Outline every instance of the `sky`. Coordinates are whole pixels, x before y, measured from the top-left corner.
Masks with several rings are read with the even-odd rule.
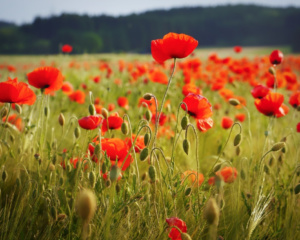
[[[48,17],[54,15],[59,15],[62,13],[73,13],[93,15],[102,15],[102,14],[114,16],[127,15],[134,13],[141,13],[149,10],[162,9],[167,9],[187,6],[211,6],[231,4],[254,4],[277,7],[286,7],[291,6],[300,7],[300,0],[209,0],[205,1],[201,0],[111,0],[107,1],[101,0],[0,0],[0,20],[16,23],[16,24],[31,23],[37,16],[42,17]]]

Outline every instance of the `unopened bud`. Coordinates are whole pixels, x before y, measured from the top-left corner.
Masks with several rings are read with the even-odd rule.
[[[153,95],[151,93],[148,93],[144,94],[143,98],[146,100],[149,100],[147,101],[151,100],[151,99]]]
[[[144,142],[145,146],[147,146],[150,140],[150,134],[148,133],[147,132],[144,136]]]
[[[156,178],[156,170],[154,166],[152,165],[151,164],[148,170],[149,175],[151,182],[155,182]]]
[[[94,172],[90,172],[88,177],[92,188],[94,188],[96,183],[96,176]]]
[[[241,151],[240,147],[238,146],[237,145],[236,151],[236,155],[239,156]]]
[[[216,164],[213,170],[213,172],[217,172],[219,169],[220,171],[220,169],[222,165],[222,163],[218,163],[220,164]]]
[[[181,239],[184,240],[192,240],[192,239],[189,234],[182,232],[181,235]]]
[[[186,130],[188,123],[189,125],[189,120],[187,116],[184,116],[181,121],[181,126],[183,130]]]
[[[204,218],[208,223],[210,225],[215,224],[213,225],[217,225],[219,220],[219,208],[217,204],[215,199],[214,198],[210,198],[207,202],[204,209],[203,214]]]
[[[108,189],[111,185],[111,180],[109,179],[107,180],[106,180],[105,184]]]
[[[240,101],[236,99],[232,98],[230,98],[228,102],[229,102],[229,104],[233,105],[231,106],[236,106],[240,105]]]
[[[183,148],[186,154],[188,155],[189,151],[190,144],[188,140],[186,139],[184,139],[183,142]]]
[[[234,146],[239,146],[240,143],[242,138],[241,134],[237,134],[234,139]]]
[[[149,122],[151,120],[152,116],[152,114],[148,108],[145,114],[146,120]]]
[[[101,113],[105,119],[107,119],[109,115],[108,110],[106,108],[102,108]]]
[[[92,104],[90,104],[89,107],[89,111],[90,115],[95,115],[96,113],[95,106]]]
[[[270,74],[275,75],[276,73],[275,68],[274,67],[270,67],[268,71],[269,71]]]
[[[50,111],[48,107],[45,107],[44,110],[44,114],[47,118],[48,116]]]
[[[129,125],[125,122],[123,122],[121,126],[121,130],[124,135],[127,135],[129,131],[128,126]]]
[[[80,137],[80,131],[79,127],[76,127],[74,131],[74,134],[77,139]]]
[[[60,113],[58,120],[59,124],[62,126],[66,125],[65,124],[65,118],[63,114],[64,113]]]
[[[192,190],[191,187],[187,187],[189,188],[186,188],[185,192],[185,196],[189,196],[190,195]]]
[[[146,159],[149,153],[149,149],[147,147],[143,149],[140,154],[140,160],[143,161]]]
[[[2,179],[4,183],[7,179],[8,175],[6,171],[4,170],[2,173]]]
[[[148,175],[146,171],[142,176],[141,178],[143,182],[147,177]]]
[[[117,165],[113,165],[111,168],[110,175],[110,180],[113,182],[117,180],[120,175],[120,169]]]
[[[95,157],[99,160],[100,160],[101,154],[101,148],[100,144],[98,144],[95,146],[94,153]]]
[[[282,149],[284,146],[285,148],[285,143],[283,142],[277,142],[279,143],[275,143],[271,149],[271,151],[278,151]]]
[[[22,107],[20,105],[16,104],[15,105],[15,111],[16,109],[17,113],[22,114]]]
[[[8,112],[8,108],[7,107],[3,107],[1,110],[1,114],[0,112],[1,118],[2,118],[7,116]]]
[[[299,184],[298,183],[294,189],[294,192],[296,195],[300,193],[300,183]]]

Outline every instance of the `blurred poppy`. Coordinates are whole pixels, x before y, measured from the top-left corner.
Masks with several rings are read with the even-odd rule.
[[[284,96],[283,95],[279,93],[269,92],[266,96],[260,99],[256,99],[254,103],[258,111],[262,113],[267,116],[275,116],[278,112],[279,114],[279,110],[284,100]]]
[[[224,116],[222,119],[221,125],[224,129],[228,129],[231,128],[232,124],[233,126],[234,121],[229,117]]]
[[[72,101],[74,101],[80,104],[84,104],[85,102],[85,98],[86,96],[84,92],[80,90],[77,90],[75,91],[69,95],[69,99]]]
[[[262,98],[266,96],[270,91],[270,89],[269,88],[262,85],[258,85],[254,87],[251,91],[252,96],[255,98]]]
[[[155,82],[163,84],[168,84],[168,79],[167,75],[163,72],[159,70],[155,70],[149,73],[149,79],[153,82]]]
[[[73,91],[73,87],[71,83],[69,82],[63,82],[61,90],[67,95],[70,95]]]
[[[181,231],[181,232],[185,233],[187,232],[187,228],[186,223],[182,220],[176,217],[171,217],[173,218],[167,218],[166,221],[167,223],[171,229],[168,236],[173,240],[182,240],[180,231],[175,228],[172,228],[172,226],[174,226],[178,227]]]
[[[196,118],[197,119],[202,119],[209,118],[211,115],[212,117],[212,109],[211,105],[208,100],[204,97],[200,95],[192,93],[190,93],[184,98],[183,102],[186,103],[186,104],[188,108],[188,112],[191,116]],[[185,104],[182,104],[181,107],[184,110],[186,110],[186,108]]]
[[[289,99],[289,104],[294,108],[298,108],[296,107],[300,106],[300,91],[296,91],[298,92],[295,92],[291,95]]]
[[[283,59],[283,57],[284,57],[282,52],[279,50],[276,50],[272,51],[272,52],[269,57],[270,63],[274,65],[278,65],[278,64],[282,63]]]
[[[296,127],[297,132],[300,133],[300,122],[299,122]]]
[[[159,125],[162,126],[165,124],[168,119],[167,118],[167,114],[166,116],[163,112],[162,114],[161,112],[159,120]],[[151,118],[153,124],[155,124],[156,119],[156,115],[154,113],[152,116],[152,120]]]
[[[117,101],[119,106],[124,108],[124,109],[128,110],[129,106],[128,103],[128,99],[125,97],[119,97]]]
[[[63,45],[61,50],[62,50],[63,53],[71,53],[73,49],[74,48],[70,45],[68,44],[64,44],[66,45]]]
[[[152,40],[151,43],[151,52],[153,57],[157,62],[161,63],[165,61],[166,60],[174,58],[184,58],[191,54],[197,46],[199,42],[192,37],[185,34],[181,34],[173,33],[172,32],[167,34],[163,37],[163,39]]]
[[[187,84],[185,84],[182,88],[182,92],[184,96],[186,96],[190,93],[198,94],[201,95],[202,93],[201,89],[200,89],[195,85],[191,83]]]
[[[287,115],[289,111],[289,107],[283,103],[280,107],[278,111],[278,112],[275,113],[275,117],[278,118],[279,118],[286,115],[286,113]]]
[[[108,111],[110,111],[110,112],[114,110],[115,108],[115,104],[111,103],[109,104],[108,105]]]
[[[90,116],[84,117],[78,120],[79,126],[84,129],[88,130],[92,130],[98,128],[101,124],[103,120],[101,116],[96,115],[92,115]]]
[[[241,122],[243,122],[245,120],[246,116],[245,114],[241,113],[240,114],[236,114],[235,117],[235,119]]]
[[[143,149],[145,148],[144,140],[144,136],[138,136],[136,140],[134,149],[136,153],[138,153]],[[136,137],[136,135],[134,134],[132,134],[132,139],[128,138],[127,138],[124,140],[127,145],[128,145],[129,149],[131,148],[134,141]]]
[[[122,118],[118,116],[109,116],[108,118],[103,120],[103,124],[101,130],[103,134],[109,129],[114,129],[112,130],[120,129],[123,122],[123,118]]]
[[[13,114],[9,116],[7,122],[13,125],[20,131],[24,130],[23,129],[23,124],[21,116],[20,118],[17,114]],[[3,117],[2,120],[4,122],[6,122],[6,117]]]
[[[237,173],[238,175],[236,168],[230,167],[224,167],[224,168],[217,172],[216,171],[216,175],[221,176],[222,176],[222,177],[224,181],[224,182],[228,183],[232,183],[237,177]]]
[[[242,47],[240,46],[236,46],[233,48],[236,53],[240,53],[242,51]]]
[[[192,186],[197,186],[197,184],[196,182],[195,184],[196,179],[197,175],[197,171],[193,170],[188,170],[184,172],[183,173],[181,177],[182,180],[185,180],[185,177],[186,179],[187,177],[191,184],[195,183],[194,185]],[[203,174],[199,173],[198,176],[199,187],[203,182],[204,180],[204,178]]]
[[[29,84],[35,87],[40,89],[45,90],[45,94],[47,94],[51,92],[59,90],[62,86],[63,81],[63,77],[61,73],[57,68],[51,67],[40,67],[29,73],[27,75],[28,80]]]
[[[0,83],[0,102],[7,103],[16,103],[21,105],[22,104],[32,105],[35,103],[36,97],[35,93],[29,88],[27,84],[22,82],[18,82],[17,78],[13,79],[8,78],[8,80]]]

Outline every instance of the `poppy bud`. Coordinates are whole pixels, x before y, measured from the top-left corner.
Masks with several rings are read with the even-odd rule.
[[[128,126],[129,125],[125,122],[123,122],[121,126],[121,130],[124,135],[127,135],[129,131]]]
[[[148,175],[146,171],[142,176],[141,178],[143,182],[147,177]]]
[[[90,104],[89,107],[89,111],[90,115],[95,115],[96,113],[95,106],[92,104]]]
[[[205,220],[207,221],[209,225],[213,225],[211,224],[217,225],[217,224],[219,220],[219,208],[217,204],[215,199],[214,198],[210,198],[207,202],[204,209],[203,214]]]
[[[95,147],[94,151],[94,155],[95,155],[97,159],[100,159],[101,155],[101,148],[100,144],[97,144]]]
[[[183,130],[186,130],[188,123],[189,125],[189,120],[187,116],[184,116],[181,121],[181,126]]]
[[[269,175],[269,169],[267,165],[264,165],[264,172]]]
[[[239,156],[241,151],[240,147],[238,146],[237,145],[236,152],[236,156]]]
[[[121,188],[119,184],[116,184],[115,189],[118,194],[121,190]]]
[[[240,142],[241,142],[241,138],[242,138],[241,134],[237,134],[234,139],[234,146],[239,146]]]
[[[102,108],[101,111],[101,113],[105,119],[107,119],[109,115],[108,110],[106,108]]]
[[[89,175],[89,180],[92,188],[96,187],[95,186],[96,180],[96,176],[94,172],[90,172]]]
[[[275,69],[273,68],[275,67],[270,67],[268,71],[270,71],[268,72],[274,76],[276,73]]]
[[[275,143],[271,149],[271,151],[278,151],[282,149],[284,146],[285,148],[285,143],[283,142],[277,142],[279,143]]]
[[[184,240],[192,240],[192,239],[189,234],[185,233],[182,232],[181,235],[181,239]]]
[[[120,175],[120,169],[117,165],[113,165],[111,168],[110,175],[110,180],[113,182],[117,180]]]
[[[152,114],[148,108],[145,114],[146,120],[149,122],[151,120],[152,116]]]
[[[7,179],[8,175],[6,171],[4,170],[2,173],[2,179],[4,183]]]
[[[155,182],[156,178],[156,170],[154,166],[152,165],[150,165],[148,171],[151,182]]]
[[[183,142],[183,148],[186,154],[188,155],[189,151],[190,144],[188,140],[186,139],[184,139]]]
[[[143,161],[146,159],[149,153],[149,149],[146,147],[141,151],[140,156],[140,160]]]
[[[8,136],[10,137],[10,140],[13,144],[15,140],[15,137],[12,135]]]
[[[47,118],[49,114],[49,112],[50,112],[48,107],[45,107],[44,110],[44,114]]]
[[[80,131],[79,127],[76,127],[74,131],[74,134],[77,139],[80,137]]]
[[[241,177],[244,181],[246,179],[246,175],[244,170],[242,168],[241,173]]]
[[[236,99],[232,98],[230,98],[228,102],[229,102],[229,104],[233,105],[231,106],[236,106],[240,105],[240,101]]]
[[[62,126],[64,126],[65,122],[65,119],[63,113],[60,113],[58,120],[59,124]]]
[[[146,100],[149,100],[147,101],[151,100],[151,99],[153,95],[151,93],[148,93],[144,94],[143,98]]]
[[[64,181],[63,177],[60,177],[59,182],[59,184],[61,187],[64,183]]]
[[[57,212],[55,207],[53,205],[50,210],[52,218],[55,220],[57,219]]]
[[[185,192],[185,196],[189,196],[190,195],[192,190],[191,187],[187,187],[189,188],[186,188]]]
[[[300,183],[298,184],[297,185],[294,189],[294,192],[296,195],[300,193]]]
[[[5,117],[6,115],[7,117],[8,112],[8,108],[7,107],[3,107],[1,110],[1,118]]]
[[[106,180],[105,184],[108,189],[111,185],[111,180],[109,179],[107,180]]]
[[[65,214],[61,214],[63,213],[57,215],[57,217],[58,221],[62,221],[68,216]]]
[[[213,172],[217,172],[219,169],[220,171],[220,169],[222,165],[222,163],[220,163],[216,165],[215,166],[213,170]]]
[[[20,114],[22,114],[22,107],[20,105],[16,104],[15,105],[15,110]]]
[[[144,145],[147,146],[150,140],[150,134],[148,133],[147,132],[144,136]]]

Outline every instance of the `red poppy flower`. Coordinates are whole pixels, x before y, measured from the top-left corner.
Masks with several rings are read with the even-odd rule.
[[[85,102],[85,98],[86,96],[84,92],[80,90],[77,90],[75,91],[69,95],[69,99],[72,101],[74,101],[80,104],[84,104]]]
[[[70,95],[73,91],[73,87],[71,83],[67,82],[63,82],[61,90],[67,95]]]
[[[224,182],[228,183],[232,183],[236,179],[238,174],[236,168],[230,167],[224,167],[224,168],[217,172],[216,171],[216,175],[221,176],[222,176],[222,177],[224,181]]]
[[[144,136],[138,136],[136,140],[134,149],[136,153],[138,153],[143,149],[145,148],[144,140]],[[128,145],[129,149],[131,148],[134,141],[136,137],[136,135],[134,134],[132,134],[132,140],[129,139],[131,138],[127,138],[124,140],[127,145]]]
[[[276,65],[280,64],[283,60],[283,56],[284,57],[282,52],[278,50],[275,50],[270,54],[269,59],[271,64]]]
[[[298,108],[296,107],[300,106],[300,91],[296,91],[298,92],[294,92],[290,97],[289,101],[290,105],[294,108]]]
[[[129,106],[128,105],[128,99],[125,97],[119,97],[117,101],[119,106],[124,108],[128,110]]]
[[[192,185],[193,184],[196,180],[197,175],[197,171],[193,170],[188,170],[184,172],[183,173],[181,177],[181,180],[183,180],[187,177]],[[200,173],[199,172],[198,177],[199,186],[203,183],[204,179],[204,175]],[[194,187],[195,186],[197,186],[197,183],[195,183]]]
[[[184,96],[186,96],[190,93],[198,94],[198,95],[202,94],[201,88],[200,90],[196,85],[195,85],[191,83],[187,84],[185,84],[182,88],[182,92]]]
[[[66,44],[64,45],[63,45],[61,50],[62,50],[63,53],[71,53],[73,49],[74,48],[70,45]]]
[[[234,50],[236,53],[240,53],[242,51],[242,47],[240,46],[236,46],[235,45]]]
[[[108,129],[112,129],[117,130],[115,129],[120,129],[123,122],[123,118],[122,118],[118,116],[109,116],[108,119],[104,119],[103,124],[101,130],[104,135],[105,131],[106,133]],[[108,123],[108,128],[107,126]]]
[[[300,134],[300,122],[299,122],[296,127],[297,132],[299,132]]]
[[[235,117],[235,119],[241,122],[243,122],[245,120],[246,116],[245,114],[241,113],[240,114],[236,114]]]
[[[232,124],[233,126],[234,121],[229,117],[226,117],[226,116],[222,118],[221,126],[225,129],[227,129],[231,128]]]
[[[45,94],[47,94],[51,92],[59,90],[62,86],[63,81],[63,77],[60,71],[57,69],[53,67],[40,67],[29,73],[27,75],[28,80],[29,84],[37,88],[41,89],[45,89]]]
[[[101,116],[95,115],[90,116],[84,117],[78,120],[78,122],[81,128],[88,130],[92,130],[95,129],[100,126],[103,120]]]
[[[9,78],[6,82],[1,82],[0,85],[0,102],[6,103],[10,103],[25,104],[31,105],[35,103],[36,97],[35,93],[29,88],[27,84],[22,82],[18,82],[17,78],[13,79],[13,80]]]
[[[16,128],[20,131],[22,131],[24,126],[23,125],[22,118],[20,118],[17,114],[13,114],[9,116],[7,122],[15,126],[16,126]],[[6,122],[6,117],[2,118],[2,121],[5,122]]]
[[[199,42],[192,37],[185,34],[169,33],[162,38],[164,39],[159,39],[151,41],[151,52],[153,57],[157,62],[161,63],[165,61],[166,60],[174,58],[184,58],[191,54],[197,46]]]
[[[113,103],[109,103],[111,104],[108,104],[108,111],[110,111],[110,112],[114,110],[115,109],[115,105]]]
[[[186,223],[182,220],[176,217],[171,217],[173,218],[167,218],[166,221],[169,226],[170,227],[174,226],[178,227],[181,231],[181,232],[185,233],[187,232],[187,228]],[[180,231],[175,228],[171,228],[171,230],[168,236],[173,240],[181,240],[181,235]]]
[[[279,93],[269,92],[264,98],[255,100],[255,105],[258,111],[262,113],[267,116],[273,116],[277,114],[275,113],[279,113],[279,109],[281,106],[284,100],[284,96],[283,95]]]
[[[162,84],[168,84],[168,79],[167,75],[163,72],[159,70],[156,70],[152,71],[149,75],[149,79],[153,82],[161,83]]]
[[[212,109],[211,105],[206,98],[202,96],[197,94],[190,93],[184,98],[183,102],[186,103],[186,104],[188,108],[188,112],[191,116],[196,118],[197,119],[205,119],[210,117],[211,115],[212,117]],[[185,104],[182,104],[181,107],[184,111],[186,109]]]
[[[270,91],[270,89],[269,88],[262,85],[258,85],[254,87],[251,91],[252,96],[255,98],[262,98],[266,96]]]
[[[163,112],[162,114],[161,112],[159,120],[159,125],[162,126],[166,123],[167,119],[168,121],[167,114],[166,116]],[[156,120],[156,115],[154,114],[153,113],[152,118],[151,120],[154,125]]]
[[[210,118],[202,119],[197,119],[197,127],[201,132],[205,132],[211,128],[213,127],[213,122],[212,118],[208,117]]]

